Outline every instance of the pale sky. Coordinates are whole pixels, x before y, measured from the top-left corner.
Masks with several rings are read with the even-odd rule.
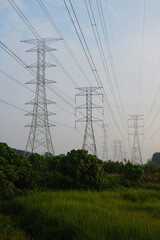
[[[128,142],[128,130],[127,123],[128,115],[139,114],[144,114],[144,137],[140,136],[140,140],[144,163],[150,158],[154,152],[160,152],[160,93],[159,95],[160,84],[160,0],[101,0],[114,67],[117,79],[115,79],[111,66],[110,58],[103,33],[97,6],[98,0],[71,0],[77,17],[100,78],[103,87],[120,129],[118,130],[110,113],[107,109],[106,103],[101,101],[97,96],[92,99],[95,104],[103,105],[105,110],[103,117],[100,111],[93,110],[93,115],[98,118],[103,119],[108,126],[107,132],[108,150],[109,159],[113,157],[113,140],[124,140],[125,150],[129,159],[132,148],[133,139],[130,135]],[[32,45],[20,42],[21,40],[34,39],[34,35],[18,15],[11,4],[16,3],[21,11],[42,38],[57,38],[59,37],[40,6],[39,0],[0,0],[0,40],[23,60],[29,65],[36,62],[36,54],[26,52]],[[65,47],[63,40],[50,44],[53,48],[58,49],[53,53],[79,87],[97,86],[97,83],[91,70],[66,8],[63,0],[42,0],[57,27],[66,42],[73,53],[79,65],[75,63]],[[50,106],[49,110],[57,114],[49,119],[55,121],[57,126],[51,129],[51,133],[55,152],[57,154],[66,153],[71,150],[81,148],[82,144],[85,126],[77,122],[77,130],[74,130],[75,120],[81,118],[81,115],[77,113],[77,119],[74,113],[74,109],[65,103],[52,92],[47,89],[47,98],[56,102],[57,104]],[[3,74],[6,73],[18,81],[23,84],[33,79],[33,76],[23,67],[19,64],[0,47],[0,99],[28,111],[32,111],[32,106],[24,104],[34,98],[34,93]],[[31,117],[24,116],[25,112],[8,105],[0,100],[0,142],[5,142],[10,146],[19,149],[25,149],[26,142],[29,132],[29,128],[23,127],[31,121]],[[85,102],[85,98],[77,98],[77,103],[74,102],[75,96],[78,92],[75,85],[64,73],[57,63],[57,67],[50,69],[46,69],[46,77],[57,82],[52,87],[60,90],[62,95],[75,107]],[[109,81],[105,73],[93,32],[97,27],[103,48],[106,61],[111,77],[110,79],[118,102],[118,107],[113,99]],[[94,125],[95,135],[98,152],[98,157],[102,159],[104,136],[101,122],[97,125]],[[85,2],[86,2],[89,8],[91,5],[95,18],[96,24],[92,21],[92,27],[89,18]],[[48,55],[46,61],[55,64],[54,59]],[[34,91],[35,85],[25,85],[29,88]],[[65,0],[70,10],[69,0]],[[121,118],[117,109],[119,108],[122,116]],[[82,74],[82,70],[85,73],[86,77]],[[122,105],[120,102],[120,95],[122,100]]]

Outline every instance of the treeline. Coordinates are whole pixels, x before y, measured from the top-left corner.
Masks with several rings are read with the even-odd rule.
[[[45,157],[36,153],[31,155],[26,159],[18,154],[4,143],[0,143],[0,199],[9,199],[26,192],[29,190],[39,189],[40,190],[54,189],[56,190],[61,189],[66,190],[70,189],[97,190],[101,190],[109,188],[124,187],[138,187],[159,188],[160,184],[160,165],[152,161],[147,164],[142,166],[138,165],[134,165],[130,162],[115,162],[111,161],[103,162],[95,156],[90,154],[84,150],[73,150],[64,156],[51,156]]]

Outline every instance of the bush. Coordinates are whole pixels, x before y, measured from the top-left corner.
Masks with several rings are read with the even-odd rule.
[[[32,153],[34,154],[31,154],[28,158],[29,163],[32,165],[33,170],[39,170],[39,171],[44,169],[46,165],[45,162],[46,162],[44,156],[41,155],[37,153]]]
[[[14,225],[13,225],[12,221],[8,216],[4,216],[0,214],[0,239],[3,240],[25,240],[29,239],[23,231],[15,229]]]
[[[7,160],[10,161],[12,161],[14,159],[20,159],[20,157],[17,153],[12,150],[12,148],[8,147],[9,146],[5,143],[0,143],[0,157],[2,157]]]
[[[69,153],[67,153],[67,156],[61,158],[59,168],[60,172],[65,175],[68,176],[73,179],[78,188],[85,189],[98,189],[96,190],[103,188],[106,183],[107,179],[107,177],[104,171],[103,166],[103,162],[96,157],[96,156],[90,154],[89,155],[87,151],[83,150],[73,150]]]
[[[7,180],[7,176],[5,174],[1,169],[0,171],[0,199],[3,200],[7,200],[12,198],[16,196],[17,192],[17,190],[14,184],[11,182]]]
[[[23,191],[27,189],[32,189],[35,187],[35,183],[33,167],[32,166],[27,159],[25,159],[16,153],[9,147],[4,143],[0,143],[0,198],[5,199],[9,199],[13,197]]]
[[[103,162],[103,167],[105,172],[109,174],[122,174],[124,165],[122,162],[117,162],[119,161],[115,162],[114,162],[110,160],[106,162]]]
[[[76,187],[74,183],[73,179],[67,176],[62,175],[60,172],[55,171],[51,173],[48,172],[48,174],[43,174],[43,177],[41,174],[41,180],[40,178],[39,186],[40,186],[45,189],[52,189],[57,190],[61,189],[62,190],[75,189]]]
[[[135,181],[140,181],[141,178],[143,174],[143,170],[141,166],[139,164],[135,165],[134,166],[131,162],[127,162],[125,166],[124,165],[123,173],[126,179],[132,181],[137,182]]]

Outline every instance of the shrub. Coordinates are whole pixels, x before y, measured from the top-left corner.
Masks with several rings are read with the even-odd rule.
[[[5,174],[1,169],[0,172],[0,199],[7,200],[12,198],[16,195],[17,191],[17,190],[14,184],[11,182],[7,180],[7,176]]]
[[[121,174],[123,171],[124,164],[121,162],[116,161],[118,162],[114,162],[110,160],[106,162],[103,162],[103,167],[105,172],[109,174]]]
[[[3,240],[29,240],[29,239],[24,232],[18,229],[15,229],[15,228],[12,221],[8,216],[4,216],[0,214],[0,239]]]
[[[143,174],[143,170],[141,166],[139,164],[135,165],[134,166],[131,162],[127,162],[125,166],[124,167],[123,173],[126,179],[132,181],[134,181],[135,182],[140,180]]]
[[[72,178],[77,186],[77,187],[85,189],[98,189],[96,190],[103,188],[103,187],[107,180],[107,177],[104,171],[103,166],[103,162],[96,157],[96,156],[90,154],[89,155],[87,151],[83,150],[72,150],[71,152],[67,153],[67,156],[61,158],[60,163],[59,169],[61,173]]]

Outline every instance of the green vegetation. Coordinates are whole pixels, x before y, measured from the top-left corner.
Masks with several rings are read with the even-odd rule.
[[[3,240],[28,240],[30,239],[26,236],[25,232],[14,227],[13,221],[12,221],[10,217],[6,216],[4,216],[0,214],[0,239]]]
[[[35,193],[32,195],[16,198],[11,201],[4,204],[3,207],[3,213],[11,215],[17,225],[26,230],[31,239],[50,240],[54,239],[59,240],[91,240],[89,239],[98,240],[108,239],[113,240],[136,240],[159,240],[160,232],[160,193],[156,191],[136,190],[131,189],[129,190],[115,192],[111,191],[100,192],[80,191],[69,191],[47,192]]]
[[[4,143],[0,143],[0,239],[5,240],[24,240],[28,239],[37,240],[56,240],[67,239],[72,240],[108,239],[121,240],[128,239],[159,240],[160,230],[159,226],[160,222],[160,165],[158,164],[157,155],[153,155],[152,160],[143,166],[139,165],[133,165],[130,161],[120,162],[115,162],[111,161],[104,162],[84,150],[73,150],[66,155],[56,156],[45,155],[45,157],[35,153],[31,155],[26,159],[22,156],[22,152],[16,152]]]
[[[0,143],[0,199],[8,200],[34,189],[43,190],[92,190],[117,189],[122,189],[125,187],[138,187],[159,190],[160,188],[160,167],[156,162],[152,161],[142,166],[138,165],[134,165],[130,162],[115,162],[111,161],[103,162],[95,156],[87,153],[85,150],[73,150],[64,156],[51,156],[45,157],[35,153],[31,155],[26,159],[18,154],[4,143]]]
[[[151,161],[152,162],[156,163],[160,165],[160,153],[158,152],[157,152],[153,154]]]
[[[4,143],[0,143],[0,199],[10,199],[29,190],[38,189],[44,190],[49,189],[59,190],[60,189],[67,190],[71,189],[86,190],[99,190],[120,188],[127,187],[139,187],[153,189],[159,189],[160,179],[160,166],[153,161],[143,166],[138,165],[134,165],[130,162],[115,162],[111,161],[103,162],[95,156],[87,153],[85,150],[73,150],[64,156],[51,156],[45,157],[35,153],[31,155],[26,159],[19,154],[18,154]]]

